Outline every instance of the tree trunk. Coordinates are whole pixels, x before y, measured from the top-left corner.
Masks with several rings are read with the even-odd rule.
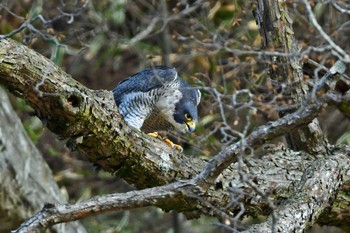
[[[284,104],[288,105],[294,103],[303,104],[309,93],[307,85],[303,77],[302,64],[302,60],[299,55],[299,48],[294,36],[294,31],[292,27],[292,19],[289,14],[286,2],[273,0],[257,0],[257,6],[253,13],[259,26],[259,31],[262,38],[262,47],[271,51],[277,51],[285,54],[285,56],[272,56],[270,66],[269,72],[271,79],[275,80],[280,85],[287,84],[286,88],[277,87],[276,89],[282,89],[285,96],[291,96],[293,99],[286,99]],[[303,126],[292,132],[286,135],[288,147],[296,151],[301,150],[313,154],[322,153],[326,152],[327,142],[325,139],[317,117],[307,125]],[[283,112],[279,115],[283,116],[296,110],[292,108],[290,111]]]
[[[67,203],[66,199],[61,193],[52,174],[50,169],[24,130],[21,122],[16,113],[12,108],[6,93],[1,87],[0,89],[0,183],[0,222],[0,232],[8,232],[16,228],[21,223],[43,207],[45,203]],[[77,222],[69,223],[55,226],[53,230],[56,232],[86,232],[84,228]]]

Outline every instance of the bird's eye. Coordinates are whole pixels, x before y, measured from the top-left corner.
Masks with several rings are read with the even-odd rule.
[[[189,115],[191,114],[185,113],[184,115],[186,120],[191,121],[192,119],[193,118]]]

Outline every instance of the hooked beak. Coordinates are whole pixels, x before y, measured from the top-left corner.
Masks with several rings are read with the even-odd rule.
[[[188,130],[189,132],[193,132],[195,130],[196,124],[194,121],[187,121],[186,123],[185,121]]]

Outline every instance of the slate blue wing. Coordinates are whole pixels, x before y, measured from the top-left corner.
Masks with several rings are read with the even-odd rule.
[[[147,92],[153,89],[155,89],[173,81],[177,78],[177,73],[175,69],[164,66],[155,66],[157,67],[148,68],[140,72],[135,74],[120,82],[117,86],[113,91],[114,98],[117,105],[119,106],[121,102],[124,95],[135,92]]]

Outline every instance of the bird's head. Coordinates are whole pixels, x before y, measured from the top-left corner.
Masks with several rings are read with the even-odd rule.
[[[176,105],[175,111],[173,115],[174,119],[177,124],[175,127],[182,131],[188,132],[192,132],[195,130],[196,124],[198,120],[197,106],[193,103],[189,102],[182,103],[182,101],[179,101]]]
[[[198,116],[197,105],[199,104],[200,98],[200,93],[197,89],[196,91],[191,93],[193,95],[187,95],[185,94],[175,106],[175,111],[173,115],[174,119],[177,124],[175,127],[180,130],[186,132],[192,132],[194,131],[196,127],[196,123],[198,122]]]

